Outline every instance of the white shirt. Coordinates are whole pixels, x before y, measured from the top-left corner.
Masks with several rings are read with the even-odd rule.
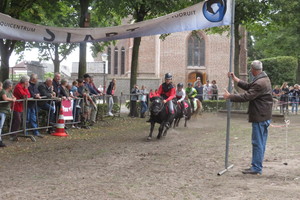
[[[182,97],[177,101],[182,102],[185,98],[186,94],[184,89],[183,89],[180,91],[176,90],[176,97]]]

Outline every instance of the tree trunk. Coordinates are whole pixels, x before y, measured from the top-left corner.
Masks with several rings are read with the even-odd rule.
[[[79,61],[78,72],[78,78],[82,78],[83,76],[86,72],[87,65],[86,62],[86,43],[82,43],[84,42],[80,43]],[[89,0],[80,0],[80,17],[79,26],[83,28],[86,27],[88,27],[89,20],[88,16],[88,12]]]
[[[237,77],[240,77],[240,67],[239,63],[240,53],[240,42],[239,44],[240,40],[239,29],[239,24],[234,24],[234,43],[235,47],[234,54],[234,72]]]
[[[1,61],[0,78],[0,79],[2,82],[7,79],[9,79],[9,60],[12,52],[16,43],[16,41],[9,40],[5,40],[5,43],[3,39],[0,40],[0,45]]]
[[[0,78],[2,82],[7,79],[9,79],[9,56],[6,55],[2,53],[2,50],[1,52],[1,64],[0,77],[2,78]]]
[[[60,68],[59,53],[58,51],[59,45],[58,43],[55,43],[55,47],[54,58],[53,62],[54,66],[54,73],[59,72],[60,72]]]
[[[130,90],[132,89],[137,82],[137,77],[138,65],[139,49],[141,41],[141,37],[136,37],[138,38],[134,38],[134,42],[132,56],[131,73],[130,86]]]
[[[80,43],[80,47],[79,51],[80,50],[79,60],[79,64],[78,68],[79,66],[78,73],[78,78],[83,78],[83,76],[86,72],[87,65],[86,62],[86,43]]]
[[[130,93],[131,91],[131,90],[137,82],[138,61],[139,55],[139,49],[141,41],[141,37],[136,37],[138,38],[134,38],[134,41],[132,53],[131,74],[130,81]],[[147,14],[146,7],[145,9],[145,4],[142,4],[139,9],[136,10],[136,13],[134,17],[136,20],[136,22],[140,22],[144,20],[144,19]],[[130,109],[130,113],[134,113],[131,111],[133,111],[131,107]]]
[[[240,78],[240,41],[239,28],[239,24],[234,24],[234,55],[234,72],[237,77]],[[236,91],[240,91],[240,88],[238,87],[236,82],[234,82],[234,87]]]
[[[133,52],[132,55],[131,73],[130,84],[130,92],[131,94],[131,90],[137,82],[137,78],[138,64],[139,50],[141,39],[141,37],[136,37],[138,38],[134,38]],[[134,113],[133,111],[137,108],[134,108],[130,107],[130,113]],[[132,104],[133,103],[129,104],[132,105]]]

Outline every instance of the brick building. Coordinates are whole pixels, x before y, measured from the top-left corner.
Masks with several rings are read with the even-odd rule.
[[[207,35],[202,30],[194,33],[190,32],[186,32],[174,33],[166,37],[166,40],[160,40],[159,35],[143,37],[140,45],[137,84],[140,85],[145,85],[149,88],[156,89],[162,81],[165,73],[170,72],[173,74],[173,81],[175,84],[182,82],[186,86],[188,82],[194,82],[199,75],[202,79],[202,83],[206,83],[206,80],[216,80],[220,90],[227,88],[228,84],[227,72],[229,68],[230,46],[230,38],[226,35],[221,35],[217,34],[211,35]],[[131,59],[132,55],[133,39],[124,39],[119,41],[114,45],[107,48],[108,60],[108,81],[112,78],[117,78],[117,95],[121,92],[129,93]],[[241,51],[241,55],[243,66],[241,72],[246,72],[246,48],[242,43]],[[99,54],[95,61],[101,61],[101,54]]]

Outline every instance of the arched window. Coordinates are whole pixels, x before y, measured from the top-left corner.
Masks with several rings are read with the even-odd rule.
[[[107,55],[108,55],[107,59],[108,63],[108,72],[106,73],[111,74],[111,50],[110,46],[107,50]]]
[[[188,40],[188,66],[191,67],[196,67],[205,66],[205,42],[203,38],[199,35],[192,34]]]
[[[117,75],[118,73],[118,49],[119,48],[115,47],[114,52],[114,75]]]
[[[123,46],[121,49],[121,75],[124,75],[125,73],[125,49]]]

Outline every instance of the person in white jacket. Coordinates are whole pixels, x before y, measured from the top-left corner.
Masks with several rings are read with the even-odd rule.
[[[177,103],[180,104],[182,111],[183,109],[183,114],[186,115],[184,104],[185,96],[186,98],[186,93],[184,89],[183,88],[183,83],[179,83],[177,84],[176,95]]]

